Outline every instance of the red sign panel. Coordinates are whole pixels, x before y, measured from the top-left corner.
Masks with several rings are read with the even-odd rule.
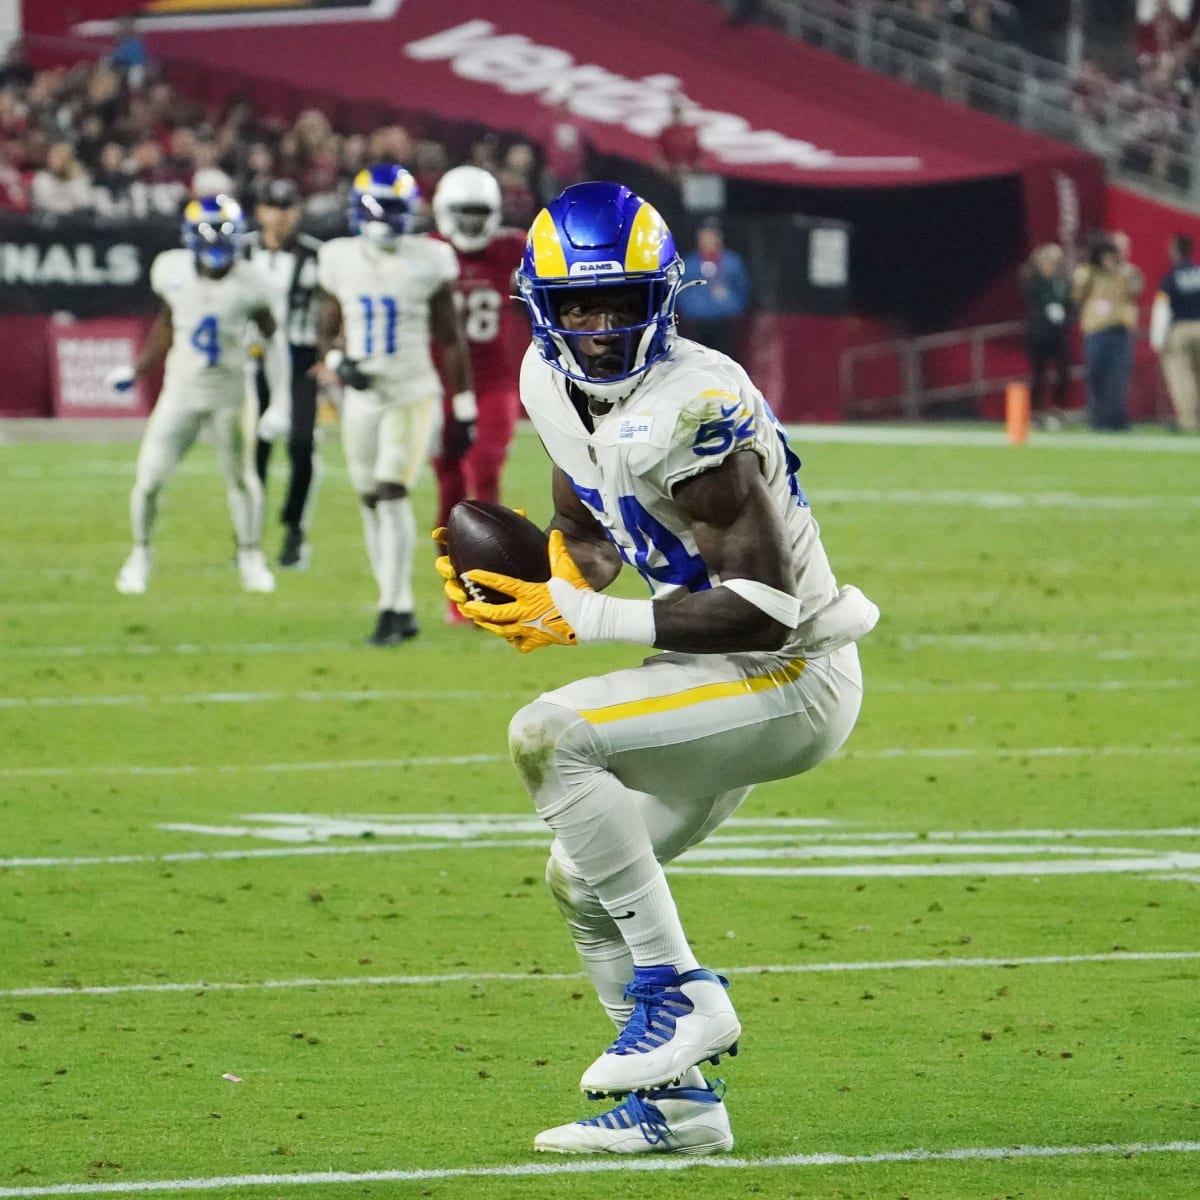
[[[48,326],[53,404],[54,414],[59,417],[146,417],[151,410],[145,380],[139,380],[128,392],[118,393],[105,384],[106,375],[115,367],[131,365],[136,359],[146,322],[136,319],[96,319],[62,323],[51,321]]]

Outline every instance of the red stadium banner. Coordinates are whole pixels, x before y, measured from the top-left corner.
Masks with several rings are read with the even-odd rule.
[[[1102,176],[1099,159],[840,60],[767,27],[725,24],[723,9],[703,0],[675,0],[666,8],[639,0],[529,0],[481,7],[476,0],[405,0],[397,5],[225,5],[188,0],[185,5],[145,4],[140,28],[154,54],[241,74],[350,99],[375,100],[538,138],[559,103],[581,121],[599,150],[652,163],[675,100],[684,97],[709,169],[730,176],[811,187],[902,186],[1025,174],[1035,169]],[[88,22],[87,17],[112,18],[113,0],[75,0],[73,30],[99,36],[111,26]],[[55,5],[26,4],[27,25],[46,24]]]
[[[56,417],[146,417],[151,405],[145,381],[138,381],[130,391],[118,394],[106,385],[105,378],[114,367],[129,365],[135,361],[145,329],[145,321],[132,318],[83,320],[48,323],[53,410]]]

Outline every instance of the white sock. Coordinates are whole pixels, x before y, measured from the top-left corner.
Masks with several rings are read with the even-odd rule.
[[[379,609],[412,613],[414,606],[412,586],[413,558],[415,553],[416,527],[411,501],[405,497],[378,501],[380,571],[379,575],[380,595]]]
[[[148,546],[157,513],[157,491],[145,488],[139,484],[135,484],[130,497],[130,514],[134,545]]]
[[[509,730],[513,756],[543,820],[553,830],[577,872],[612,919],[631,954],[634,965],[671,965],[683,973],[699,965],[687,942],[666,878],[658,862],[638,804],[638,796],[601,765],[602,753],[595,747],[592,728],[574,712],[537,700],[520,713]],[[552,754],[529,755],[529,747],[555,747]]]
[[[227,487],[227,501],[238,546],[243,549],[259,547],[261,541],[263,508],[261,486],[255,474],[247,473],[237,485],[231,484]]]
[[[378,516],[375,508],[361,503],[360,512],[363,528],[364,540],[373,576],[378,584],[380,575],[379,534],[379,527]]]

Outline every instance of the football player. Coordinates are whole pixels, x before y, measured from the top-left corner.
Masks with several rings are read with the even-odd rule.
[[[510,347],[514,346],[516,313],[510,300],[525,244],[525,232],[501,227],[501,191],[495,176],[480,167],[465,165],[451,169],[440,179],[431,202],[438,233],[456,249],[459,271],[455,294],[470,355],[471,373],[479,407],[473,443],[463,444],[463,427],[454,421],[448,398],[444,407],[444,432],[441,451],[434,463],[439,487],[439,526],[445,526],[452,505],[468,497],[497,503],[499,498],[500,476],[512,440],[519,411],[516,363]],[[456,606],[449,604],[446,617],[452,622],[464,621]]]
[[[455,307],[453,286],[459,271],[453,247],[411,230],[419,194],[413,175],[396,163],[382,163],[361,171],[354,181],[350,199],[351,236],[325,242],[318,254],[318,281],[323,293],[318,311],[318,377],[332,386],[340,379],[344,388],[341,423],[346,458],[352,484],[359,495],[368,554],[379,588],[378,617],[368,641],[379,646],[394,645],[418,634],[411,581],[416,538],[410,491],[441,430],[441,384],[431,356],[430,339],[437,341],[458,439],[468,445],[477,413],[467,351]]]
[[[163,304],[134,367],[115,367],[107,379],[111,387],[122,392],[165,362],[163,387],[142,439],[130,504],[134,546],[117,577],[116,588],[124,594],[145,593],[151,569],[151,538],[160,492],[204,425],[209,425],[226,488],[237,545],[236,561],[243,587],[250,592],[273,592],[275,582],[261,549],[262,507],[260,482],[247,461],[242,423],[247,324],[253,322],[266,341],[272,410],[286,414],[290,408],[290,372],[286,343],[272,316],[272,287],[253,265],[237,257],[245,225],[239,205],[224,195],[191,201],[185,209],[182,228],[184,247],[159,254],[151,265],[150,282]]]
[[[449,595],[474,622],[526,652],[545,646],[624,641],[661,650],[640,666],[567,685],[544,694],[517,713],[510,726],[510,753],[537,810],[555,834],[546,877],[585,967],[619,1035],[581,1075],[585,1093],[621,1099],[611,1111],[539,1133],[534,1149],[558,1152],[717,1152],[734,1144],[721,1091],[708,1085],[699,1064],[736,1050],[741,1027],[721,976],[700,965],[688,943],[662,867],[726,821],[756,783],[798,775],[830,757],[850,734],[863,694],[856,642],[874,626],[879,610],[855,587],[837,585],[796,473],[800,463],[762,395],[736,361],[675,333],[675,307],[683,270],[671,234],[654,208],[622,185],[595,181],[569,187],[532,222],[518,282],[532,319],[533,341],[521,367],[520,396],[553,462],[550,581],[538,583],[471,569],[464,577],[515,598],[505,605],[469,600],[447,557],[437,561]],[[649,584],[651,599],[620,599],[602,594],[626,563]]]

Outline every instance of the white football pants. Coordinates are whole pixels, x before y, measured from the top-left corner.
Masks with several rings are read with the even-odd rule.
[[[851,733],[861,705],[862,683],[856,645],[850,644],[824,657],[807,660],[757,653],[727,655],[660,653],[638,667],[580,681],[545,694],[514,716],[510,729],[510,751],[539,812],[555,832],[546,877],[603,1006],[619,1025],[630,1014],[623,987],[633,976],[628,937],[642,916],[629,916],[632,898],[654,897],[655,872],[706,837],[734,812],[755,784],[801,774],[833,755]]]
[[[192,407],[163,395],[148,419],[139,451],[135,483],[130,500],[134,542],[148,544],[155,518],[157,497],[205,426],[209,426],[221,474],[226,484],[228,505],[238,544],[242,547],[257,546],[261,541],[262,518],[261,488],[256,474],[246,457],[241,403],[215,405],[209,409]]]

